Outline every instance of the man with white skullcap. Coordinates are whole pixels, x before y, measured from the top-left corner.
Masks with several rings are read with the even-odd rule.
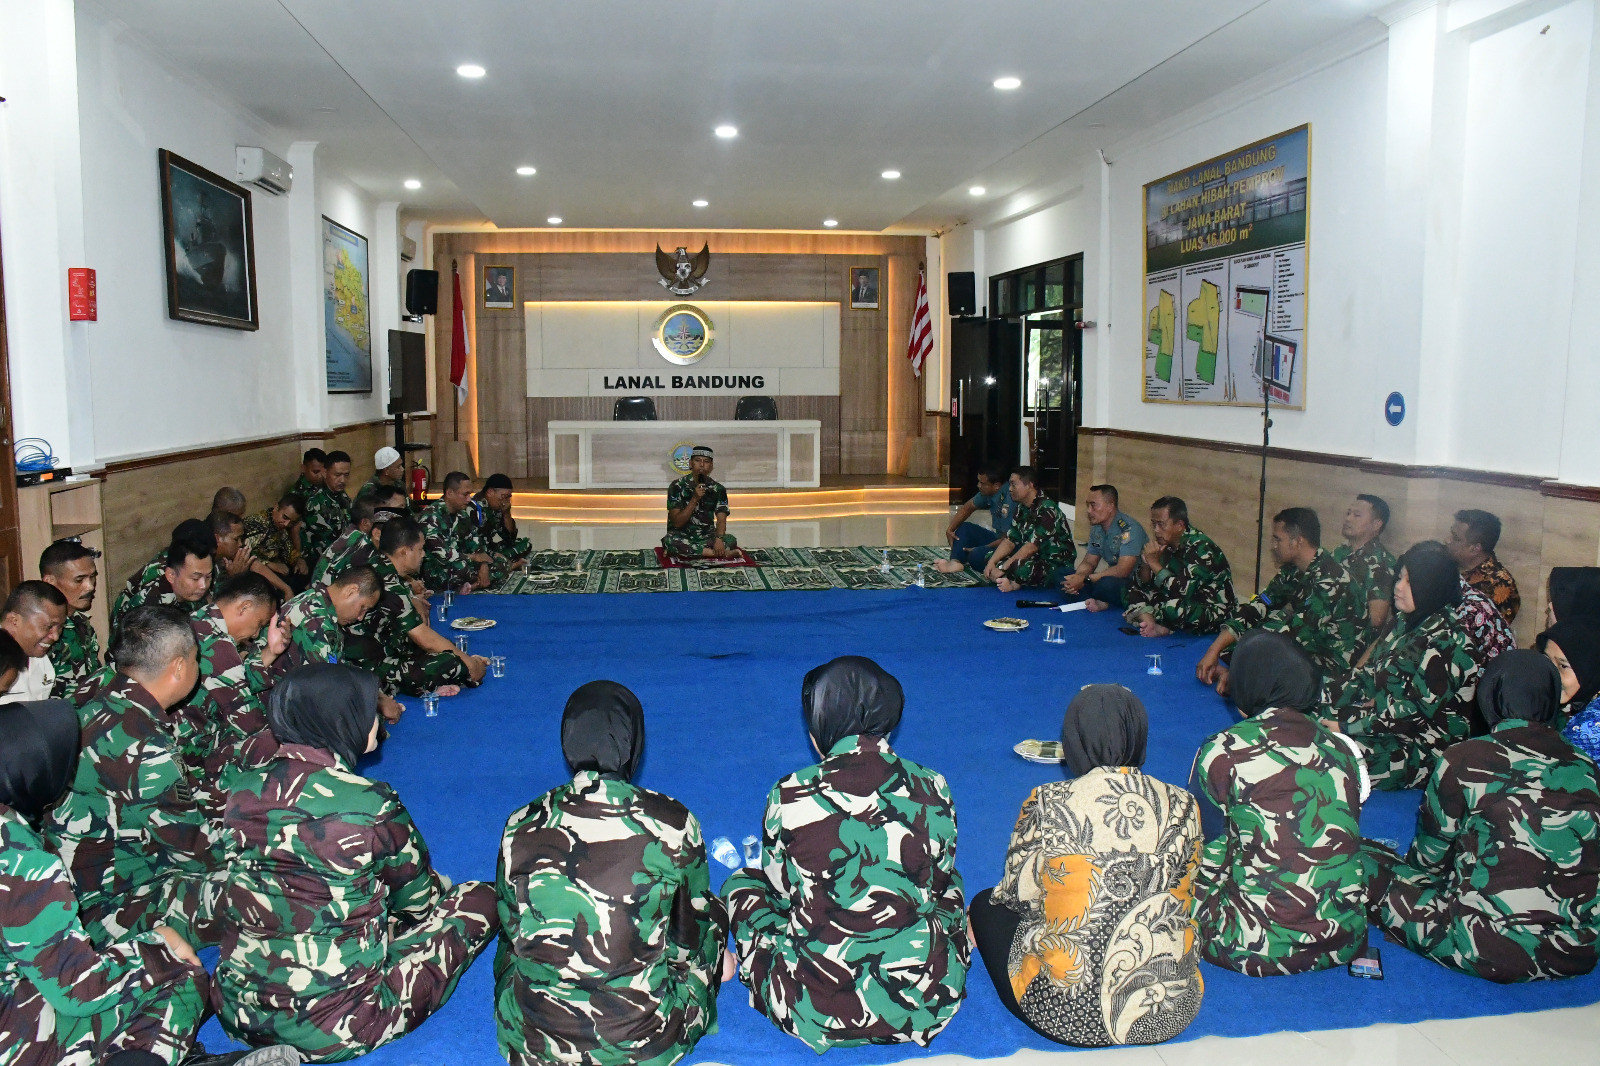
[[[404,463],[400,452],[393,447],[385,446],[377,449],[374,458],[375,475],[362,485],[356,496],[375,495],[381,490],[398,490],[404,494],[407,492],[404,482]]]
[[[668,553],[679,558],[727,558],[736,555],[737,539],[725,531],[730,508],[726,489],[712,478],[713,452],[709,446],[697,445],[692,449],[689,472],[668,487],[668,530],[661,543]]]

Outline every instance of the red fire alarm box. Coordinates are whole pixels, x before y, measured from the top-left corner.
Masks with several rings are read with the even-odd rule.
[[[68,269],[69,321],[97,321],[97,292],[95,271],[90,268],[77,267]]]

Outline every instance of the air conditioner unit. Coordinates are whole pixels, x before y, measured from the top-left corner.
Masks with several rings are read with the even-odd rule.
[[[253,185],[272,195],[281,195],[291,191],[293,171],[291,164],[259,147],[236,146],[236,180]]]
[[[417,245],[415,240],[409,237],[404,237],[402,243],[400,256],[403,261],[408,262],[414,261],[417,253]]]

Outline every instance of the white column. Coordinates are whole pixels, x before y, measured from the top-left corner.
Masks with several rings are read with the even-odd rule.
[[[86,261],[78,106],[75,14],[72,0],[0,0],[0,93],[8,102],[0,110],[0,237],[3,241],[6,310],[15,437],[45,437],[63,466],[90,467],[96,461],[90,369],[90,343],[96,323],[68,321],[66,269],[94,264]]]
[[[371,247],[371,263],[373,326],[372,330],[373,384],[375,396],[386,398],[389,394],[388,331],[401,328],[401,293],[399,202],[385,201],[378,204],[375,211],[375,232]]]
[[[317,200],[315,175],[317,142],[294,142],[287,156],[294,172],[293,184],[287,200],[289,238],[290,334],[295,425],[300,430],[319,430],[327,428],[321,218]]]

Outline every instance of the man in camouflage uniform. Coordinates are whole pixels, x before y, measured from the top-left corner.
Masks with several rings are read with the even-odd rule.
[[[69,699],[101,669],[101,650],[99,640],[88,613],[97,592],[98,572],[96,561],[99,553],[75,540],[53,542],[41,555],[39,567],[42,581],[56,588],[66,598],[70,612],[59,638],[50,650],[50,662],[56,674],[52,697]]]
[[[1239,648],[1238,707],[1249,718],[1205,740],[1196,758],[1191,790],[1202,798],[1203,823],[1216,811],[1222,823],[1209,831],[1194,889],[1202,955],[1212,963],[1251,976],[1304,973],[1346,963],[1365,945],[1368,866],[1363,853],[1359,823],[1363,799],[1361,759],[1354,746],[1303,712],[1314,705],[1319,685],[1308,660],[1280,634],[1251,634]]]
[[[381,520],[386,521],[390,516],[404,514],[398,505],[391,505],[386,498],[381,502],[373,496],[361,496],[353,503],[350,515],[350,523],[318,559],[311,575],[310,587],[326,588],[332,580],[345,570],[356,566],[370,566],[377,551],[373,538],[373,526]]]
[[[372,565],[384,588],[376,606],[361,621],[348,627],[345,662],[378,675],[385,692],[417,696],[431,690],[445,696],[457,694],[460,685],[477,686],[484,676],[487,659],[462,654],[451,641],[432,630],[414,602],[407,579],[417,574],[422,564],[425,538],[420,527],[409,519],[394,518],[380,527],[379,554]]]
[[[273,676],[280,676],[297,667],[313,663],[338,663],[345,660],[345,628],[358,625],[377,606],[384,591],[377,569],[371,564],[346,568],[325,587],[313,587],[286,602],[278,612],[279,626],[287,635],[287,648],[272,669]]]
[[[1405,861],[1384,845],[1366,842],[1379,867],[1371,897],[1373,919],[1389,937],[1451,969],[1502,983],[1583,975],[1595,969],[1600,931],[1600,771],[1554,729],[1560,698],[1560,675],[1538,652],[1510,651],[1490,665],[1477,700],[1492,732],[1448,747],[1429,777],[1410,851]]]
[[[1520,594],[1515,579],[1494,554],[1502,529],[1500,518],[1489,512],[1471,509],[1456,512],[1449,533],[1448,548],[1467,583],[1491,599],[1508,624],[1513,624],[1520,607]]]
[[[1320,546],[1320,522],[1314,510],[1296,507],[1283,510],[1273,517],[1271,555],[1280,568],[1265,590],[1237,607],[1195,669],[1197,678],[1226,695],[1228,668],[1221,662],[1223,654],[1249,629],[1283,633],[1295,640],[1325,677],[1345,672],[1364,638],[1366,609],[1345,568]]]
[[[488,587],[490,583],[489,558],[478,543],[478,530],[471,510],[472,494],[470,477],[456,470],[445,477],[441,498],[425,506],[417,520],[426,535],[426,552],[420,573],[428,588],[437,591],[449,589],[465,592]]]
[[[1176,630],[1201,634],[1215,633],[1231,615],[1236,604],[1228,558],[1210,537],[1190,525],[1186,503],[1180,497],[1166,496],[1151,505],[1151,538],[1146,544],[1134,573],[1134,583],[1125,591],[1125,621],[1146,637],[1164,637]]]
[[[812,740],[824,759],[779,781],[769,793],[764,817],[761,867],[734,872],[723,885],[742,979],[749,989],[751,1005],[818,1053],[833,1047],[913,1041],[926,1047],[953,1017],[963,998],[970,956],[961,878],[955,864],[956,820],[950,793],[942,775],[896,755],[885,738],[898,722],[904,698],[898,683],[869,661],[846,656],[809,673],[801,695]],[[855,722],[832,727],[813,714],[814,701],[855,702]],[[817,677],[824,672],[849,671],[866,662],[879,679]]]
[[[479,522],[478,529],[478,545],[490,557],[491,581],[496,587],[504,581],[511,571],[525,567],[533,549],[530,540],[517,536],[518,530],[511,508],[513,486],[508,476],[500,473],[489,476],[475,500]]]
[[[727,533],[726,528],[730,508],[726,488],[712,478],[714,455],[710,446],[696,445],[691,452],[689,472],[671,483],[667,491],[668,528],[660,543],[668,554],[681,559],[726,558],[736,555],[738,548],[737,538]]]
[[[1000,590],[1008,593],[1024,587],[1057,587],[1076,562],[1076,549],[1067,520],[1058,504],[1039,491],[1032,467],[1022,466],[1010,475],[1010,493],[1018,508],[1011,527],[1000,540],[984,569],[984,576],[997,584]]]
[[[680,802],[630,783],[644,747],[643,711],[633,693],[611,681],[593,681],[579,688],[569,699],[561,721],[562,750],[576,776],[511,815],[502,836],[497,881],[501,938],[495,961],[497,1031],[501,1052],[512,1066],[570,1063],[585,1066],[669,1066],[689,1051],[702,1035],[716,1031],[716,1003],[728,926],[726,908],[709,886],[709,870],[699,822]]]
[[[358,1057],[415,1029],[450,998],[459,979],[498,930],[494,886],[478,880],[451,885],[431,865],[427,845],[392,787],[357,774],[359,755],[376,747],[378,730],[370,678],[337,666],[308,666],[289,674],[274,691],[268,707],[271,728],[283,743],[267,766],[235,775],[223,822],[231,855],[218,907],[222,937],[216,975],[219,1022],[231,1037],[254,1045],[279,1041],[293,1045],[315,1063]]]
[[[133,607],[144,605],[170,606],[189,613],[203,610],[212,589],[216,547],[216,539],[208,523],[197,519],[188,519],[174,528],[170,543],[138,572],[130,577],[111,608],[110,621],[114,633],[122,616]]]
[[[1367,610],[1363,646],[1371,643],[1383,629],[1392,614],[1393,585],[1397,560],[1381,540],[1391,514],[1388,503],[1377,495],[1361,494],[1347,508],[1341,530],[1345,543],[1332,550],[1333,558],[1345,566],[1360,602],[1365,603]]]
[[[323,486],[325,482],[327,455],[319,448],[314,447],[304,450],[300,474],[288,491],[306,498]]]
[[[306,497],[306,509],[300,536],[301,558],[315,562],[349,524],[352,502],[345,490],[351,471],[351,459],[345,451],[333,451],[326,456],[324,481],[321,487]]]
[[[211,943],[210,919],[218,864],[209,824],[195,801],[195,783],[180,758],[175,737],[178,717],[170,710],[190,694],[198,678],[195,641],[188,617],[170,608],[143,605],[125,614],[110,652],[118,670],[111,683],[80,709],[83,748],[71,789],[45,817],[44,834],[72,875],[85,928],[100,946],[167,924],[191,944]]]

